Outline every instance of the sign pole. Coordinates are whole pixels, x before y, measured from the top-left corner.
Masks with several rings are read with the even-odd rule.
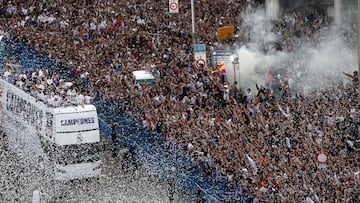
[[[202,63],[203,67],[206,67],[207,64],[206,59],[206,44],[194,44],[194,54],[195,64],[196,68],[200,68]]]

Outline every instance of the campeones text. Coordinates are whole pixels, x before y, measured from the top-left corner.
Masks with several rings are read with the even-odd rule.
[[[61,120],[60,122],[61,126],[71,126],[78,125],[91,124],[95,122],[94,117],[87,117],[89,118],[85,118],[71,119]]]

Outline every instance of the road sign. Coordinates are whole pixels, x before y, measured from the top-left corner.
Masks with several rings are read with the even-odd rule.
[[[234,51],[230,50],[214,50],[211,54],[211,62],[213,66],[216,66],[222,62],[229,63],[231,63],[230,56],[234,55]]]
[[[194,52],[195,66],[198,68],[200,68],[200,64],[204,65],[204,67],[207,65],[206,60],[206,44],[194,44]]]
[[[222,40],[232,39],[230,38],[234,37],[235,33],[235,27],[233,26],[227,26],[223,27],[217,28],[217,37],[218,41],[224,41]]]
[[[328,161],[328,154],[325,152],[320,152],[316,154],[316,158],[319,164],[319,168],[326,168],[326,164]]]
[[[316,157],[318,162],[323,164],[327,162],[328,161],[328,157],[327,153],[323,152],[318,152],[320,153],[317,153]]]
[[[195,63],[195,67],[197,68],[201,68],[202,64],[204,68],[206,65],[206,60],[201,58],[200,58],[196,60]]]
[[[169,13],[179,13],[179,5],[178,0],[169,0]]]
[[[194,52],[206,52],[206,45],[204,44],[195,44],[194,47]]]

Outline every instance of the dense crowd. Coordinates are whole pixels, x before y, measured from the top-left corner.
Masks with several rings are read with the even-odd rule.
[[[32,71],[19,70],[19,67],[13,67],[7,66],[5,72],[4,70],[2,74],[2,78],[9,83],[12,84],[28,93],[32,96],[38,101],[44,102],[47,106],[52,107],[64,107],[74,105],[84,105],[93,103],[93,98],[88,91],[76,86],[76,83],[60,79],[59,75],[54,73],[50,73],[47,69],[43,68],[39,69],[35,69]]]
[[[145,127],[163,134],[168,142],[175,143],[202,161],[202,168],[206,174],[217,173],[227,178],[231,182],[256,195],[259,201],[295,202],[305,200],[317,202],[347,202],[356,201],[360,194],[359,187],[360,160],[359,149],[360,130],[359,125],[360,104],[357,72],[345,74],[353,81],[346,84],[333,84],[330,88],[308,95],[296,94],[288,80],[272,78],[276,85],[268,86],[258,85],[256,89],[243,91],[220,79],[207,69],[198,69],[193,67],[190,2],[180,2],[180,14],[168,14],[168,1],[97,1],[24,1],[8,2],[1,5],[1,28],[17,36],[54,60],[67,64],[78,78],[82,75],[87,76],[80,78],[89,82],[89,89],[102,92],[106,100],[115,102],[124,108],[127,114],[143,121]],[[255,1],[235,0],[204,1],[196,1],[198,31],[196,36],[198,42],[218,47],[224,46],[216,40],[216,28],[225,25],[235,25],[239,38],[229,42],[237,44],[252,37],[241,32],[242,17],[254,9]],[[282,38],[280,47],[288,51],[296,50],[298,44],[304,40],[315,45],[320,32],[330,24],[325,17],[315,13],[307,14],[288,14],[274,24],[274,29]],[[131,71],[144,69],[153,72],[158,77],[154,83],[135,84]],[[316,153],[325,152],[329,159],[325,166],[319,164],[316,158]]]

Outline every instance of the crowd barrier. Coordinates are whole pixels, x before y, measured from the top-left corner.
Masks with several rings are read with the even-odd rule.
[[[217,173],[206,176],[200,165],[199,161],[190,156],[184,151],[173,143],[168,143],[161,134],[151,132],[144,128],[141,123],[133,118],[126,115],[122,108],[115,107],[115,105],[104,100],[99,92],[95,99],[94,103],[97,108],[99,118],[100,132],[110,140],[111,136],[111,127],[113,123],[117,123],[117,134],[124,145],[128,147],[133,147],[142,166],[155,175],[166,180],[169,176],[170,168],[175,167],[176,188],[193,198],[197,198],[201,197],[205,202],[248,202],[252,197],[247,195],[243,195],[243,188],[229,184],[226,178]],[[49,71],[59,73],[61,77],[67,80],[75,80],[74,74],[68,70],[66,66],[52,61],[44,54],[37,52],[33,46],[27,45],[16,39],[10,40],[1,40],[0,64],[4,66],[9,58],[16,58],[20,63],[21,67],[27,69],[31,69],[43,67],[47,68]]]

